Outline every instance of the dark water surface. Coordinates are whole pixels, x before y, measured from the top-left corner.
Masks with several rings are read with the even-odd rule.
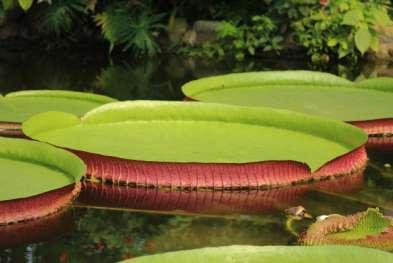
[[[380,207],[386,215],[393,215],[393,171],[391,167],[393,155],[371,153],[369,165],[364,174],[303,186],[266,191],[252,192],[168,192],[151,189],[126,189],[115,186],[100,188],[89,185],[71,209],[61,214],[30,223],[14,225],[0,228],[0,262],[111,262],[140,255],[184,249],[237,244],[264,245],[285,245],[296,244],[296,238],[287,227],[287,218],[283,211],[288,207],[303,205],[313,216],[336,213],[349,214],[364,210],[368,207]],[[66,89],[98,92],[123,100],[136,99],[183,100],[180,86],[187,81],[204,76],[234,72],[277,69],[314,69],[305,62],[293,60],[248,60],[243,62],[223,61],[206,61],[173,57],[160,58],[149,61],[135,62],[122,58],[108,59],[105,51],[92,50],[84,53],[50,54],[42,53],[11,53],[0,51],[0,92],[4,94],[11,91],[29,89]],[[352,79],[373,75],[391,75],[389,65],[356,65],[351,67],[335,64],[322,69]],[[292,230],[299,233],[311,220],[293,222]]]

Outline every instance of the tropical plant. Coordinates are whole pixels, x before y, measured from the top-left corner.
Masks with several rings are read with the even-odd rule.
[[[130,49],[136,56],[146,55],[153,56],[159,52],[160,52],[160,48],[156,42],[156,34],[165,27],[160,23],[163,17],[163,14],[153,14],[152,11],[145,7],[145,8],[138,7],[128,8],[122,3],[108,5],[102,13],[95,15],[94,19],[97,25],[101,27],[104,38],[110,42],[110,53],[117,44],[123,46],[123,51]]]
[[[41,3],[37,12],[36,18],[38,21],[39,30],[45,34],[49,33],[50,34],[54,33],[58,37],[64,33],[68,33],[71,31],[77,20],[86,15],[86,0],[53,0],[45,3]]]
[[[273,51],[277,52],[282,48],[281,43],[284,39],[278,33],[278,28],[276,23],[272,19],[267,16],[261,15],[263,16],[252,16],[250,24],[245,24],[240,21],[223,21],[217,30],[217,40],[211,43],[210,42],[203,44],[199,47],[182,49],[182,52],[194,56],[206,56],[211,58],[216,57],[221,58],[230,55],[235,56],[237,60],[243,60],[245,56],[254,56],[257,51]]]
[[[379,47],[379,39],[377,31],[378,27],[389,25],[392,21],[390,19],[385,5],[388,1],[367,1],[345,0],[343,1],[333,1],[327,2],[326,6],[319,8],[315,6],[311,9],[307,9],[306,15],[291,23],[295,35],[300,45],[306,48],[308,53],[314,62],[323,60],[328,61],[331,54],[337,54],[338,58],[349,57],[353,59],[358,57],[357,51],[363,55],[367,50],[371,49],[377,51]]]

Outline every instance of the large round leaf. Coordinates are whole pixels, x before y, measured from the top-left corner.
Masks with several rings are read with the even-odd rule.
[[[48,111],[60,111],[72,113],[80,116],[92,109],[106,103],[116,101],[113,99],[105,96],[88,93],[70,91],[52,90],[34,90],[30,91],[22,91],[10,93],[3,97],[0,94],[0,122],[22,122],[35,114]]]
[[[4,138],[0,137],[0,160],[1,174],[0,178],[1,182],[0,187],[0,201],[10,200],[29,197],[60,188],[78,182],[85,173],[85,165],[78,157],[64,150],[56,148],[47,144],[28,140]]]
[[[125,262],[140,263],[151,262],[170,263],[174,262],[195,263],[221,263],[223,262],[234,263],[311,263],[315,262],[322,263],[382,263],[393,262],[393,254],[377,250],[352,246],[327,246],[311,247],[289,246],[244,246],[239,245],[223,247],[207,248],[164,253],[150,256],[146,256],[128,260]]]
[[[146,101],[109,103],[87,113],[81,120],[74,115],[56,112],[45,113],[34,116],[23,124],[23,132],[32,138],[63,147],[132,160],[189,163],[246,163],[270,160],[292,160],[308,164],[313,171],[332,159],[347,153],[364,144],[367,137],[361,130],[343,123],[286,111],[275,110],[266,108],[244,107],[217,104]]]
[[[369,120],[393,117],[393,109],[392,105],[393,97],[393,89],[389,80],[385,78],[380,80],[362,81],[357,84],[327,73],[307,71],[270,71],[264,72],[240,73],[204,78],[187,83],[181,88],[187,97],[200,101],[250,106],[260,106],[284,109],[347,121]]]

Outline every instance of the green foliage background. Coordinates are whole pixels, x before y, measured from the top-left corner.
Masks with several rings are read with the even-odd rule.
[[[106,0],[2,0],[0,13],[4,24],[8,22],[11,15],[17,13],[18,21],[27,25],[27,37],[43,41],[45,47],[67,46],[76,42],[87,44],[91,42],[104,40],[109,43],[108,52],[126,52],[134,57],[154,56],[161,52],[173,52],[191,56],[198,56],[214,58],[233,57],[240,61],[246,56],[269,55],[284,55],[289,52],[298,53],[299,50],[315,63],[326,63],[333,59],[342,59],[355,60],[361,57],[369,50],[379,51],[379,33],[381,28],[391,25],[391,2],[386,0],[337,0],[333,1],[311,0],[252,0],[243,3],[239,1],[209,0],[175,0],[171,1],[129,0],[112,1]],[[215,30],[216,36],[215,40],[187,46],[183,41],[173,42],[167,41],[167,33],[176,18],[184,18],[189,26],[198,20],[213,20],[222,22]]]

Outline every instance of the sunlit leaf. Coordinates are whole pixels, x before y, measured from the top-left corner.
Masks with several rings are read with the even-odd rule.
[[[364,20],[364,17],[362,11],[358,9],[354,9],[356,10],[351,10],[345,13],[344,17],[343,18],[342,24],[345,25],[349,25],[354,26],[358,25],[358,23]]]
[[[361,89],[352,82],[330,74],[310,71],[269,71],[265,72],[241,73],[204,78],[186,83],[182,88],[184,94],[188,97],[199,101],[251,106],[259,106],[285,109],[347,121],[380,119],[393,117],[393,109],[392,105],[393,97],[393,86],[386,83],[383,90],[376,88],[371,83],[363,82],[361,87],[370,86],[366,89]],[[381,83],[386,82],[382,78]]]
[[[393,255],[389,253],[372,249],[349,246],[331,246],[311,247],[289,246],[267,246],[263,247],[253,246],[244,246],[239,245],[223,247],[206,248],[164,253],[132,259],[124,262],[146,263],[151,262],[170,263],[174,262],[205,263],[220,263],[224,262],[237,263],[241,263],[245,262],[252,263],[307,263],[311,262],[326,263],[384,263],[393,261]]]
[[[33,90],[31,91],[22,91],[10,93],[3,97],[0,96],[0,122],[21,122],[33,115],[41,112],[50,111],[60,111],[69,112],[80,116],[92,109],[106,103],[115,101],[114,99],[104,96],[95,94],[71,91],[49,90]]]
[[[363,54],[369,49],[371,44],[372,38],[372,36],[368,28],[366,27],[362,27],[358,29],[355,35],[355,43],[358,50]]]
[[[75,115],[55,112],[36,115],[23,124],[23,131],[32,138],[67,148],[105,155],[134,160],[187,163],[191,162],[204,163],[245,163],[269,160],[293,160],[308,164],[313,172],[328,161],[351,151],[365,143],[366,135],[358,129],[342,123],[290,112],[263,108],[239,107],[215,104],[147,101],[137,101],[135,102],[122,102],[108,104],[89,112],[79,121]],[[319,150],[315,151],[316,144]]]
[[[27,11],[32,6],[33,2],[33,0],[18,0],[19,4],[23,10]]]

